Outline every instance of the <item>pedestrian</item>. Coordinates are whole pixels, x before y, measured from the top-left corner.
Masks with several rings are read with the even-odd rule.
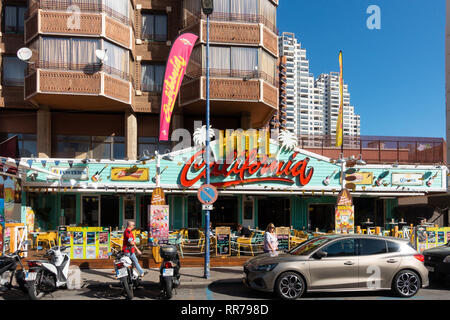
[[[277,237],[275,233],[275,227],[273,223],[269,223],[266,229],[264,237],[264,252],[267,253],[275,253],[278,249],[278,241]]]
[[[251,232],[249,228],[245,227],[240,224],[238,224],[237,231],[238,231],[238,235],[242,237],[251,237],[252,232]]]
[[[130,258],[138,271],[141,277],[143,277],[146,273],[141,267],[135,254],[136,250],[139,255],[143,253],[138,249],[136,245],[134,236],[132,232],[132,231],[135,227],[135,222],[131,221],[127,221],[127,227],[123,235],[123,247],[122,249],[126,256],[130,257]]]

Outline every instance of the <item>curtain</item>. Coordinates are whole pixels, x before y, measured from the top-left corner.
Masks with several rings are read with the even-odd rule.
[[[217,69],[216,73],[220,71],[221,72],[230,70],[230,47],[219,47],[211,46],[210,49],[210,68],[213,69]],[[206,46],[204,56],[206,57]],[[214,73],[214,70],[212,70],[212,73]]]
[[[165,66],[157,64],[142,64],[142,75],[141,77],[142,91],[153,92],[162,92],[162,87],[165,70]]]
[[[273,79],[276,77],[276,59],[274,58],[264,50],[260,48],[261,54],[261,60],[260,65],[259,67],[260,71],[265,73]]]
[[[258,66],[258,48],[235,47],[231,47],[231,70],[250,71],[256,71],[256,67]]]
[[[3,61],[3,80],[6,86],[20,86],[24,84],[24,79],[25,71],[27,67],[27,63],[24,62],[15,57],[4,56]]]
[[[70,60],[70,38],[64,38],[42,37],[40,49],[40,59],[44,64],[45,67],[52,68],[68,68]]]
[[[214,12],[221,13],[230,13],[230,0],[214,0]]]
[[[130,13],[130,0],[102,0],[105,2],[103,2],[107,9],[111,9],[113,14],[117,14],[117,13],[126,17],[129,18],[130,16],[129,11]]]
[[[4,17],[5,21],[5,31],[8,32],[16,32],[17,10],[17,8],[12,6],[6,6],[5,9]]]
[[[260,13],[263,17],[269,21],[272,26],[275,26],[276,24],[276,6],[268,0],[261,0]]]
[[[94,39],[89,39],[73,38],[71,41],[71,63],[73,64],[72,68],[78,69],[85,65],[91,65],[97,62],[95,51],[100,48],[100,40]]]
[[[18,30],[19,32],[23,32],[24,31],[24,27],[25,13],[27,9],[26,7],[19,7],[18,10]]]
[[[257,15],[258,1],[259,0],[230,0],[231,5],[230,7],[230,11],[232,14],[247,15]]]
[[[154,24],[155,16],[151,14],[142,14],[142,38],[145,39],[151,39],[153,36],[155,32],[154,28]]]
[[[128,51],[122,48],[107,41],[103,41],[103,48],[106,52],[108,56],[108,60],[105,64],[110,67],[116,70],[111,71],[119,71],[128,74],[129,64],[129,60]]]
[[[155,18],[155,40],[158,41],[166,41],[167,39],[167,28],[168,30],[167,23],[167,15],[155,15],[154,20]]]

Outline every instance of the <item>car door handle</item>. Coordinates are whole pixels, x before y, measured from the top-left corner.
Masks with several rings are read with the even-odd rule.
[[[387,263],[395,263],[399,260],[393,259],[389,259],[388,258]]]
[[[345,265],[354,265],[355,263],[351,261],[348,261],[343,264]]]

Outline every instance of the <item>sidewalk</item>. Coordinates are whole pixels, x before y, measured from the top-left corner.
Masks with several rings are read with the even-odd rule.
[[[224,283],[241,283],[244,276],[243,267],[216,267],[210,269],[210,279],[204,279],[204,268],[193,268],[185,267],[187,268],[181,268],[180,288],[188,288],[205,287],[214,282]],[[115,277],[114,269],[85,269],[81,271],[82,281],[91,285],[94,284],[100,284],[117,283],[118,281]],[[159,286],[159,269],[152,268],[145,271],[149,272],[144,276],[144,286]]]

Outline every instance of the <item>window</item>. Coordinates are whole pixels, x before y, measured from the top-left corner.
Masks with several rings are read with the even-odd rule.
[[[158,145],[158,137],[139,137],[138,140],[138,155],[141,156],[144,154],[144,151],[148,152],[151,156],[154,155]],[[160,142],[159,145],[159,153],[161,154],[165,154],[171,151],[171,143],[169,142]]]
[[[258,62],[258,48],[240,47],[223,47],[213,46],[210,48],[211,56],[211,73],[214,74],[214,72],[223,74],[225,76],[232,76],[241,77],[246,75],[250,72],[254,72],[257,70]]]
[[[25,12],[27,9],[26,7],[16,6],[5,6],[4,9],[4,29],[6,33],[23,33],[24,31],[24,20]]]
[[[102,70],[107,73],[128,79],[129,65],[129,51],[107,41],[98,39],[76,38],[48,37],[42,37],[40,45],[40,59],[43,68],[54,69],[76,70],[88,72],[96,72]],[[101,67],[100,62],[95,54],[96,49],[101,49],[105,50],[109,60]]]
[[[385,240],[373,239],[361,239],[359,240],[360,246],[360,255],[364,256],[365,255],[373,255],[387,253],[387,249],[386,242]]]
[[[330,244],[321,250],[327,253],[327,257],[339,257],[354,256],[355,254],[355,240],[353,239],[346,239],[342,240],[339,240]]]
[[[167,15],[163,14],[142,14],[142,31],[141,38],[146,40],[159,41],[167,41]]]
[[[53,157],[58,158],[82,158],[86,157],[96,159],[124,159],[125,155],[125,141],[124,137],[110,136],[111,137],[91,136],[74,136],[56,135],[53,139],[53,144],[52,148],[53,152]]]
[[[23,86],[24,82],[25,72],[27,67],[27,63],[15,57],[4,56],[3,61],[3,75],[2,77],[4,86]]]
[[[62,195],[61,200],[61,210],[62,210],[61,214],[64,218],[64,225],[76,225],[76,196],[74,195]]]
[[[141,81],[141,90],[145,92],[162,92],[163,81],[165,70],[165,66],[162,64],[142,64]]]
[[[400,244],[396,242],[390,241],[386,241],[387,245],[388,252],[390,253],[395,252],[399,252],[400,250]]]
[[[15,136],[19,137],[18,138],[18,141],[19,157],[27,157],[36,156],[37,154],[37,141],[36,134],[6,133],[0,133],[0,141],[4,141]]]

